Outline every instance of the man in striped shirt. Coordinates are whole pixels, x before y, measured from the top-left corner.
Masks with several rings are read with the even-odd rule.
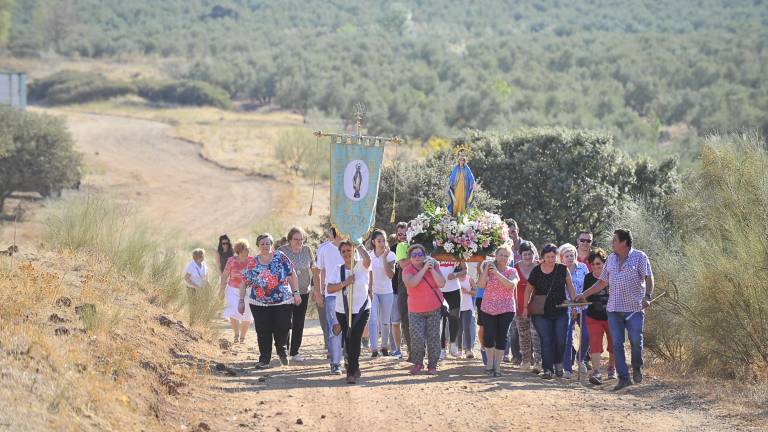
[[[643,309],[649,305],[654,286],[654,279],[649,259],[642,251],[632,248],[632,235],[629,230],[617,229],[614,233],[612,244],[613,253],[609,256],[598,282],[578,296],[576,301],[582,301],[591,295],[608,287],[609,297],[607,308],[609,326],[612,338],[612,345],[616,360],[616,368],[619,380],[614,390],[619,390],[631,384],[624,350],[625,330],[629,336],[631,351],[632,379],[637,384],[642,381],[642,364],[644,313]]]

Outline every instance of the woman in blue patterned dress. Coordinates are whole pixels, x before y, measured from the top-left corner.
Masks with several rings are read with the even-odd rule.
[[[259,253],[243,272],[244,284],[240,291],[240,303],[238,308],[244,310],[246,300],[253,316],[260,354],[257,368],[261,369],[269,367],[272,353],[272,341],[283,366],[288,364],[287,342],[294,305],[300,305],[302,300],[298,288],[298,279],[292,263],[284,253],[272,250],[274,242],[271,235],[263,234],[257,237],[257,245]]]

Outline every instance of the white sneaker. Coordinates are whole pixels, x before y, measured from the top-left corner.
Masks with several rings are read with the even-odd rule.
[[[439,359],[441,361],[446,359],[447,354],[445,349],[441,349],[441,351]]]
[[[519,367],[520,370],[527,370],[531,368],[531,364],[527,362],[522,362]]]
[[[578,365],[579,369],[582,374],[586,374],[587,372],[587,368],[586,363],[582,362]]]
[[[450,346],[450,355],[455,358],[458,358],[460,354],[456,343],[451,343]]]
[[[568,379],[572,379],[572,372],[567,371],[563,371],[563,378]]]
[[[303,362],[305,361],[305,357],[304,357],[300,354],[298,354],[291,357],[291,360],[297,362]]]

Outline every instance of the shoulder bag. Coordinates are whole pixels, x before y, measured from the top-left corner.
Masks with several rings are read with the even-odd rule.
[[[556,276],[555,272],[558,270],[557,265],[553,270],[552,278],[550,280],[549,288],[545,295],[535,294],[531,300],[528,305],[528,310],[531,316],[538,315],[543,315],[545,307],[546,301],[553,287]]]

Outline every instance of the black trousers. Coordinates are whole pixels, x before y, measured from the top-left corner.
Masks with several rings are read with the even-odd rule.
[[[274,343],[278,356],[282,358],[287,356],[287,345],[294,305],[292,304],[284,304],[286,305],[266,306],[262,306],[250,305],[255,327],[260,355],[259,362],[264,363],[269,363],[272,355],[272,341]]]
[[[461,290],[455,290],[457,291],[446,292],[442,293],[449,306],[449,316],[442,319],[441,344],[441,348],[446,348],[446,327],[448,327],[450,339],[450,342],[456,342],[459,332],[459,318],[460,310]]]
[[[289,341],[290,351],[290,355],[294,356],[298,354],[302,343],[305,321],[309,299],[309,294],[301,294],[301,304],[297,306],[294,305],[292,315],[292,323]]]
[[[342,325],[342,339],[345,343],[347,355],[347,376],[355,376],[359,370],[359,359],[361,351],[361,342],[364,329],[370,316],[370,310],[364,310],[356,323],[358,313],[352,315],[353,326],[351,330],[349,328],[346,314],[336,312],[338,322]]]
[[[491,315],[484,313],[482,317],[484,331],[483,346],[487,348],[495,348],[501,350],[505,350],[507,342],[507,335],[511,324],[514,318],[514,312],[508,312],[497,315]]]

